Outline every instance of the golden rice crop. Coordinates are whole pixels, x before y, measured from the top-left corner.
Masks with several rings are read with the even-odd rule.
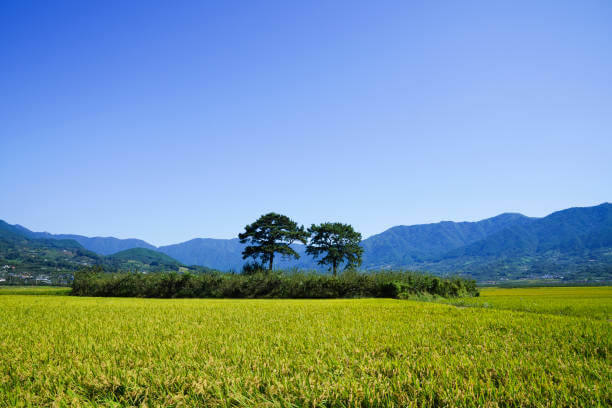
[[[588,317],[596,319],[608,320],[612,319],[612,287],[554,287],[532,288],[485,288],[480,290],[480,296],[475,298],[448,299],[441,302],[464,306],[475,306],[499,309],[563,315]]]
[[[66,296],[38,296],[0,295],[0,406],[263,406],[267,407],[322,406],[338,407],[417,406],[612,406],[611,322],[584,317],[528,313],[490,308],[461,308],[444,304],[382,299],[337,300],[246,300],[78,298]]]

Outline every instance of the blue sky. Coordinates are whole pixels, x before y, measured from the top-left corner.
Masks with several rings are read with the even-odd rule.
[[[481,219],[511,210],[538,217],[566,207],[593,205],[612,200],[612,1],[421,2],[307,2],[5,1],[0,4],[0,219],[51,232],[141,238],[155,244],[175,243],[195,237],[231,238],[264,212],[283,212],[302,224],[336,220],[350,223],[367,237],[394,225]]]

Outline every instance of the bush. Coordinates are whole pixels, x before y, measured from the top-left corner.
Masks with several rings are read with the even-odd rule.
[[[243,265],[242,270],[242,274],[245,275],[253,275],[257,273],[265,273],[266,269],[261,263],[257,262],[248,262]]]
[[[75,275],[71,294],[82,296],[142,297],[153,298],[341,298],[375,297],[386,298],[405,298],[423,296],[460,297],[479,296],[475,281],[458,278],[442,278],[408,271],[362,273],[353,271],[345,272],[337,277],[315,273],[295,272],[288,273],[280,271],[270,272],[256,269],[244,274],[207,273],[197,275],[172,272],[151,274],[129,273],[106,273],[99,269],[89,269],[79,271]]]

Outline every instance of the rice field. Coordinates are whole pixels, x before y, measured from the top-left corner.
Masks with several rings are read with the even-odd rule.
[[[45,286],[0,286],[0,295],[67,295],[71,292],[71,288],[67,287]]]
[[[489,307],[458,307],[441,303],[381,299],[329,300],[244,300],[89,298],[64,296],[5,294],[0,297],[0,406],[112,407],[127,406],[191,407],[196,406],[329,407],[442,406],[473,407],[522,406],[545,407],[574,406],[603,407],[612,406],[612,324],[604,317],[610,315],[610,288],[561,288],[576,290],[569,302],[572,311],[566,314],[555,288],[529,289],[530,312],[524,307],[526,295],[516,295],[518,306],[512,306],[512,291],[527,289],[484,290],[477,302],[486,301]]]
[[[475,298],[448,299],[443,302],[461,306],[470,306],[508,310],[523,311],[533,313],[539,313],[586,317],[597,319],[612,320],[612,287],[605,286],[601,287],[554,287],[532,288],[480,288],[480,296]]]

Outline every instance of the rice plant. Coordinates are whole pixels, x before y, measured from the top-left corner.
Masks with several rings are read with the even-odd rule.
[[[0,406],[87,406],[262,407],[421,407],[525,406],[542,407],[575,406],[612,406],[612,328],[609,321],[587,317],[548,314],[478,307],[460,307],[430,302],[384,299],[292,300],[246,299],[152,299],[6,295],[0,297]]]

